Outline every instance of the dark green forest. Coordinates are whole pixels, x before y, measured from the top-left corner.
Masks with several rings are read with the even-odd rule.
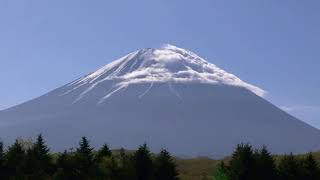
[[[54,153],[49,150],[42,135],[39,135],[35,142],[18,139],[11,145],[6,148],[0,141],[0,179],[5,180],[96,180],[190,180],[188,179],[201,180],[320,180],[320,169],[315,156],[311,153],[297,156],[292,154],[277,156],[272,156],[266,146],[259,149],[254,149],[248,144],[238,144],[232,155],[222,160],[214,160],[207,158],[181,159],[171,156],[168,151],[163,150],[159,153],[155,154],[151,152],[146,144],[141,145],[136,151],[128,151],[124,149],[116,150],[110,150],[109,146],[105,144],[98,149],[94,149],[90,144],[89,140],[84,136],[80,141],[78,147],[59,153]]]

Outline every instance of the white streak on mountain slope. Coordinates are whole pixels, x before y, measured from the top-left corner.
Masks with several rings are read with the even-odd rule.
[[[234,75],[219,68],[215,65],[208,62],[194,53],[187,50],[170,45],[166,45],[158,49],[142,49],[129,54],[119,59],[76,81],[70,84],[70,86],[77,86],[71,89],[68,93],[84,85],[88,85],[89,87],[81,93],[77,100],[80,100],[84,95],[88,93],[98,85],[107,81],[113,81],[115,86],[111,87],[111,92],[105,95],[101,100],[101,102],[123,88],[127,87],[132,84],[147,83],[196,83],[219,84],[223,84],[245,88],[262,97],[266,92],[260,88],[243,81]]]
[[[151,83],[149,87],[148,87],[146,91],[144,91],[140,96],[139,94],[139,98],[141,98],[147,94],[151,89],[153,87],[153,83]]]

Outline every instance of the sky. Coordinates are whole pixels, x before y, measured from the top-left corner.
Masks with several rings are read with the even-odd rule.
[[[320,29],[320,1],[314,0],[303,1],[299,0],[271,0],[265,1],[243,0],[196,0],[97,0],[0,0],[0,109],[5,109],[39,96],[86,74],[128,53],[141,48],[156,48],[168,43],[193,51],[210,62],[227,71],[236,75],[246,82],[253,84],[267,91],[265,98],[269,101],[302,120],[316,127],[320,128]]]

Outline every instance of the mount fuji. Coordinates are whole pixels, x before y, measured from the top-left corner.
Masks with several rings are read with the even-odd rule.
[[[53,150],[61,150],[69,148],[70,144],[75,144],[83,135],[91,138],[93,146],[98,146],[105,142],[109,143],[114,148],[123,147],[127,149],[134,149],[145,141],[155,153],[164,147],[176,155],[195,156],[211,156],[220,157],[229,155],[238,143],[247,142],[256,147],[265,145],[274,153],[302,153],[310,151],[320,150],[320,131],[288,114],[264,99],[265,91],[257,86],[250,84],[210,63],[190,51],[170,45],[166,45],[157,49],[144,49],[138,50],[110,63],[94,72],[80,78],[37,98],[6,110],[0,111],[0,136],[5,142],[10,141],[17,137],[34,137],[37,133],[42,133]]]

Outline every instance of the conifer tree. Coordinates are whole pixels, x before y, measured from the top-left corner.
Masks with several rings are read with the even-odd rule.
[[[232,155],[229,165],[228,178],[234,180],[253,180],[254,178],[254,169],[253,171],[254,164],[254,160],[253,156],[252,147],[248,144],[241,144],[237,145],[236,149]]]
[[[279,174],[279,178],[282,180],[299,180],[304,179],[302,176],[302,169],[301,164],[292,153],[289,155],[285,155],[281,160],[278,167]]]
[[[303,178],[309,180],[319,180],[320,178],[320,170],[319,166],[314,157],[310,152],[303,161]]]
[[[100,178],[107,179],[117,179],[119,175],[119,165],[118,163],[112,155],[112,153],[107,144],[104,144],[97,153],[95,158],[98,168],[98,175]]]
[[[77,164],[76,164],[74,156],[73,157],[72,153],[68,153],[67,151],[64,151],[64,153],[60,154],[56,162],[57,169],[56,167],[56,172],[53,179],[58,180],[64,180],[73,179],[77,179],[79,175],[78,173],[79,173],[77,169]]]
[[[5,156],[6,161],[5,165],[7,173],[7,177],[9,177],[13,179],[23,179],[23,177],[25,173],[25,164],[26,156],[25,151],[17,139],[14,144],[8,148],[8,150]]]
[[[135,153],[133,158],[136,172],[137,179],[140,180],[149,180],[153,179],[153,175],[154,171],[153,163],[149,149],[145,143],[144,145],[140,146],[138,150]]]
[[[178,177],[177,167],[173,159],[168,151],[164,150],[162,150],[155,160],[155,179],[158,180],[176,180],[180,179]]]
[[[49,149],[46,145],[44,140],[42,134],[39,134],[36,141],[31,148],[27,152],[27,156],[26,160],[29,177],[30,178],[35,179],[33,178],[42,179],[46,179],[52,175],[53,171],[53,166],[51,157],[49,153]]]
[[[102,147],[97,153],[96,157],[97,161],[101,161],[103,158],[107,157],[111,157],[112,155],[112,151],[110,150],[108,145],[106,144],[105,143]]]
[[[269,151],[267,150],[266,146],[263,146],[261,150],[257,150],[254,154],[254,168],[253,166],[254,172],[254,178],[256,179],[263,180],[267,180],[276,179],[277,175],[277,171],[276,167],[275,162]]]
[[[120,174],[121,169],[117,160],[112,156],[111,157],[107,157],[102,159],[99,163],[99,175],[98,175],[100,179],[108,179],[112,180],[125,179],[132,179],[130,178],[121,178],[121,172]]]
[[[93,149],[90,145],[89,142],[86,137],[82,137],[82,138],[79,144],[79,149],[78,147],[75,153],[75,157],[77,169],[79,173],[79,178],[82,179],[90,179],[95,176],[97,168],[95,163],[93,153]]]
[[[3,142],[0,142],[0,179],[4,179],[5,177],[6,170],[5,169],[5,155],[3,146]]]

